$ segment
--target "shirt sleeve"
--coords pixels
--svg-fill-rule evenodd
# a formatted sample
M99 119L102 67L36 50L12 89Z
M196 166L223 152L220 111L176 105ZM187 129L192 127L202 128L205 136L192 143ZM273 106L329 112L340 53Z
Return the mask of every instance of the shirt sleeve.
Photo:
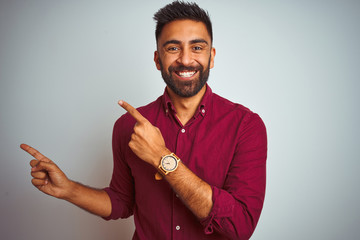
M113 159L114 162L112 180L111 178L110 186L104 189L110 197L112 207L112 211L110 216L103 218L106 220L122 218L127 218L133 214L134 198L134 183L133 179L131 175L131 170L126 162L124 146L127 146L127 144L129 137L126 137L128 128L124 127L123 122L124 116L117 120L114 126L112 139Z
M224 186L220 188L212 186L213 196L212 195L213 207L208 217L201 220L205 233L210 235L215 230L232 239L249 239L251 236L257 224L263 205L265 193L266 177L267 139L265 124L257 114L252 113L246 116L242 123L235 154L234 154L226 179Z

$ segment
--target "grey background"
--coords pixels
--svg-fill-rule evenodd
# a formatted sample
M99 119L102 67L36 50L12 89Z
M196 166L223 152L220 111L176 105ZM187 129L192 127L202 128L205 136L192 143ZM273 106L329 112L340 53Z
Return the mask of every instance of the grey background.
M107 222L65 202L40 193L30 183L30 157L19 149L19 144L25 142L37 148L58 164L70 178L94 187L108 186L112 171L111 136L114 121L125 112L116 103L121 98L138 107L152 101L162 94L165 86L153 62L153 53L155 49L153 13L170 1L90 1L0 0L0 178L0 232L3 239L130 239L134 229L133 218ZM197 1L201 6L210 12L213 22L216 49L215 68L211 71L209 83L213 91L233 101L243 104L261 115L267 126L269 143L267 195L262 215L252 239L358 239L360 218L359 155L360 113L359 109L360 1L317 1L253 0L249 1Z

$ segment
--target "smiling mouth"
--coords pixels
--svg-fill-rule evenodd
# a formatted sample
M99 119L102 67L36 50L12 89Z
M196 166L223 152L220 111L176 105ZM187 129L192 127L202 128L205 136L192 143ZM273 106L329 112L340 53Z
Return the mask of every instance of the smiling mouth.
M176 71L175 73L179 76L183 78L190 78L196 74L198 72L196 71Z

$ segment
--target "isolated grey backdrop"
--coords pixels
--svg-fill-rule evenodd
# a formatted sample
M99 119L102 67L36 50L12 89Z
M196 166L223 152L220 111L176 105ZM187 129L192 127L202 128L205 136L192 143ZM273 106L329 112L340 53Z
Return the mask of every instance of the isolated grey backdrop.
M162 94L165 85L153 62L153 52L155 48L153 13L170 1L90 1L0 0L0 185L0 230L2 239L90 239L130 239L135 228L131 219L106 222L65 202L44 195L31 186L29 163L31 157L19 149L19 144L25 142L37 148L58 164L70 178L95 187L108 186L112 171L111 137L113 122L125 112L116 104L122 98L137 107L152 101ZM209 83L213 91L233 101L243 104L261 115L267 126L269 142L267 194L262 215L252 239L357 239L360 234L359 142L360 128L359 88L360 50L360 2L355 0L316 0L296 1L276 0L208 1L196 1L210 12L214 27L214 45L217 50L215 68L211 71Z

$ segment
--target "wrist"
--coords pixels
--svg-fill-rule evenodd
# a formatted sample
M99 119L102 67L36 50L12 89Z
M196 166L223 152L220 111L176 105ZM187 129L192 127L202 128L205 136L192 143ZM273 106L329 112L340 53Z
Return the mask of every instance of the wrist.
M81 185L80 184L69 179L68 178L68 183L66 187L66 189L64 189L64 193L63 196L59 197L60 198L64 200L72 202L74 198L75 200L80 190Z

